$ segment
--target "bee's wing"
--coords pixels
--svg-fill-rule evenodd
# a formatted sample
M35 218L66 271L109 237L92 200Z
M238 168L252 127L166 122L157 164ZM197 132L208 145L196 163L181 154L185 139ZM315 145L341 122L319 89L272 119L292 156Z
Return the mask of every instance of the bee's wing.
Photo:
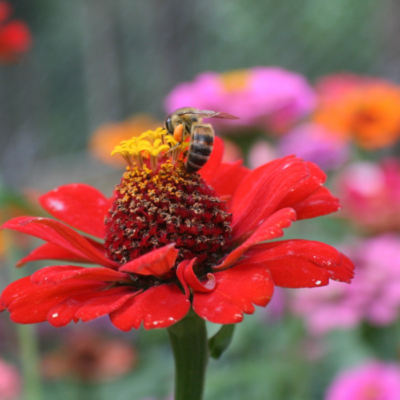
M216 114L212 116L209 118L213 118L230 119L240 119L240 117L237 117L227 113L219 112L218 113L214 113Z
M178 114L178 116L191 115L196 115L202 118L212 118L231 119L238 119L240 118L226 113L221 112L217 112L209 110L193 110L191 111L186 111Z

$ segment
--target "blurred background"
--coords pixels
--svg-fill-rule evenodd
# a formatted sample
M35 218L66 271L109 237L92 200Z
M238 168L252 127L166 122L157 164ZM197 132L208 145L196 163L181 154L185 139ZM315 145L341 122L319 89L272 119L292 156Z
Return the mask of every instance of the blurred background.
M246 0L214 1L150 0L139 2L127 0L13 0L0 2L0 213L1 221L16 215L38 215L44 212L37 207L37 196L59 185L77 181L92 184L110 195L125 166L107 155L122 140L162 124L166 115L179 107L190 106L232 113L242 118L239 124L215 124L216 133L225 139L226 162L243 158L250 169L278 157L294 153L317 164L328 173L328 187L341 198L345 210L334 216L299 222L284 234L289 238L302 238L323 241L341 248L357 264L357 278L352 286L334 283L325 288L294 291L277 290L270 306L246 317L236 330L233 343L220 360L210 362L205 399L345 400L346 384L357 389L349 400L379 400L387 391L393 400L400 398L400 281L400 74L400 3L396 0ZM24 329L10 323L8 313L0 314L0 399L109 399L168 399L173 389L173 361L165 331L120 333L105 320L58 329L45 324ZM46 264L37 261L19 271L12 266L38 243L11 233L0 236L0 287ZM39 362L36 377L28 370ZM19 28L8 27L14 21L20 23ZM219 328L209 324L210 333Z
M51 170L61 164L74 164L70 158L80 158L76 152L84 154L91 133L102 124L112 121L120 121L138 112L152 113L162 121L165 115L163 104L164 98L178 83L190 80L203 71L225 71L257 66L278 66L298 72L313 80L322 75L342 71L375 74L399 80L400 47L397 41L399 26L397 18L399 6L395 0L340 0L333 2L313 0L275 0L223 1L216 3L210 0L192 2L189 8L180 0L135 2L124 0L73 0L66 2L49 0L21 1L13 0L15 15L27 23L33 35L32 47L17 64L2 67L0 71L1 94L0 101L0 160L3 179L9 185L20 187L31 184L47 189L52 187L40 182L46 166Z

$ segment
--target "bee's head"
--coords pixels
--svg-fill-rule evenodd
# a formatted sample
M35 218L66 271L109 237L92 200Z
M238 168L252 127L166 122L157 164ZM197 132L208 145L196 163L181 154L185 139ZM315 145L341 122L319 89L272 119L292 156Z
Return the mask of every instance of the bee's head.
M173 134L174 130L174 128L172 122L171 115L168 115L164 122L165 128L170 134Z

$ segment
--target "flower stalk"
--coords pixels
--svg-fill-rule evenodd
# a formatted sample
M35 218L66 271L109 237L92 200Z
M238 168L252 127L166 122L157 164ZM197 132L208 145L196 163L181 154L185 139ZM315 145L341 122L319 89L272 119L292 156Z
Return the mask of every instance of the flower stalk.
M182 320L167 329L169 336L175 359L175 400L201 400L203 396L206 369L209 355L206 326L205 321L191 310Z

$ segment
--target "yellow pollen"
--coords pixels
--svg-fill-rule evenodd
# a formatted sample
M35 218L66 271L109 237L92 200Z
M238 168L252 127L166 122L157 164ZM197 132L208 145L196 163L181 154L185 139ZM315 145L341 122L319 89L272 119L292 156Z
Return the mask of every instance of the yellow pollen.
M158 162L161 157L168 156L172 158L175 165L180 155L187 149L189 143L185 142L181 143L177 142L172 135L162 128L157 128L155 131L149 130L136 137L122 141L115 147L111 154L111 156L118 153L127 161L128 165L131 169L135 166L141 170L147 175L158 168ZM145 159L149 159L150 163L148 167L146 164Z

